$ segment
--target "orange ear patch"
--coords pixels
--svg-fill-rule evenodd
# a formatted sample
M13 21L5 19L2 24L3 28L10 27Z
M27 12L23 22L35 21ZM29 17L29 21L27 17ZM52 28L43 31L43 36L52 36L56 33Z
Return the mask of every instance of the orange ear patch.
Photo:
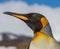
M44 17L42 17L41 20L42 26L43 24L43 28L45 28L48 23L48 20Z
M16 14L14 14L12 15L20 19L24 20L28 20L28 18L24 16Z

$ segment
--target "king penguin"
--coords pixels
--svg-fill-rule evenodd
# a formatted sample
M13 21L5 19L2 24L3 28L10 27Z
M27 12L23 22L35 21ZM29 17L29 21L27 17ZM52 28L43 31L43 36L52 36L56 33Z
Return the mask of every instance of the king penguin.
M47 19L45 16L39 13L34 13L22 14L11 12L4 12L4 14L7 14L15 17L18 18L23 21L33 30L34 34L34 38L32 40L28 49L60 49L60 45L54 38L52 34L51 28Z

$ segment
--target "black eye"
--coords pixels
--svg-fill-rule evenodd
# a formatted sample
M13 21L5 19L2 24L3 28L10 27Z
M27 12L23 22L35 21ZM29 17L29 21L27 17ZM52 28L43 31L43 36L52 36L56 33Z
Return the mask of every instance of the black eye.
M31 17L30 20L31 22L38 21L38 19L33 17Z
M31 20L37 20L35 18L31 18Z

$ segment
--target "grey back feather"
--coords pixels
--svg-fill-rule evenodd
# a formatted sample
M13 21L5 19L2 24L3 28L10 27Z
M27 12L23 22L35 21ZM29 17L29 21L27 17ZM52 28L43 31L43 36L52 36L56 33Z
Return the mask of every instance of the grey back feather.
M51 36L52 37L53 37L51 28L49 24L42 30L40 31Z

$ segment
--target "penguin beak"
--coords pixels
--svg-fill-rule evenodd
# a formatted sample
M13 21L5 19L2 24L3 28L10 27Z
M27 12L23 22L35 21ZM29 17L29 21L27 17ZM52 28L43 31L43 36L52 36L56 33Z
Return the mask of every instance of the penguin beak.
M22 20L27 21L28 19L26 15L22 14L15 13L11 12L4 12L4 14L7 14L13 16Z

